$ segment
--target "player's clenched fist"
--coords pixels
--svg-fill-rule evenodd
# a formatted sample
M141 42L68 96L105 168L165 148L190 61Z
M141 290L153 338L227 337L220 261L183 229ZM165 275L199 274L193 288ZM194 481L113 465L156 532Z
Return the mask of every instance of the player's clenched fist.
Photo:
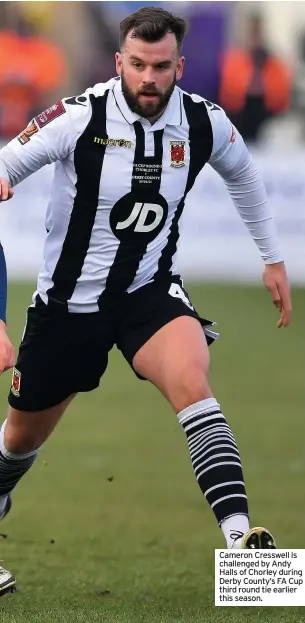
M5 324L0 320L0 374L5 371L13 367L15 363L15 353L14 348L9 339L6 332Z
M0 177L0 200L4 201L8 200L12 198L14 194L14 191L10 188L8 179Z

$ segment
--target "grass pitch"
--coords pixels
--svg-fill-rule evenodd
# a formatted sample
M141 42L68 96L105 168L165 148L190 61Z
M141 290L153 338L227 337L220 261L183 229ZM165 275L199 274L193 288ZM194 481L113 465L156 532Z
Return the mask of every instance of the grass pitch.
M224 546L222 535L199 489L192 471L185 437L171 409L153 387L137 380L119 353L113 350L108 369L97 391L77 397L50 440L41 451L34 467L15 490L13 513L2 523L1 556L5 565L17 574L19 593L3 597L0 604L2 619L11 623L109 622L118 623L165 623L271 621L290 623L304 621L304 608L214 607L214 548ZM290 329L276 329L277 313L263 288L226 287L209 285L198 285L188 288L199 313L217 321L221 338L212 348L211 386L238 440L246 477L252 524L264 524L274 532L279 547L305 548L304 370L304 290L293 290L294 318ZM33 286L13 284L9 291L9 332L16 346L19 342ZM3 420L10 377L9 372L0 378Z

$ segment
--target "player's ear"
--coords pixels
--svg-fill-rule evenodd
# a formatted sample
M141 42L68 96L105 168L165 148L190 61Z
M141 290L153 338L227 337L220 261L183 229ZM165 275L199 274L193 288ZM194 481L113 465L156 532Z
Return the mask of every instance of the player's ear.
M121 53L117 52L115 55L116 67L116 71L119 76L121 75L122 67L122 57Z
M185 57L181 56L178 61L176 71L176 80L178 81L182 78L183 72L184 67Z

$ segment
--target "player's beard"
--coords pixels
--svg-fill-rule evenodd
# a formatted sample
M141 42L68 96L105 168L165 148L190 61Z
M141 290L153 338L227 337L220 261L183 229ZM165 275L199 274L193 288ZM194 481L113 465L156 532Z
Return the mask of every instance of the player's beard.
M122 92L129 107L134 113L138 114L142 117L148 119L160 116L166 107L172 94L176 84L176 77L174 77L173 81L166 91L163 93L153 85L145 87L135 94L128 86L125 80L123 71L121 75ZM141 104L140 99L141 93L144 93L154 95L158 95L158 100Z

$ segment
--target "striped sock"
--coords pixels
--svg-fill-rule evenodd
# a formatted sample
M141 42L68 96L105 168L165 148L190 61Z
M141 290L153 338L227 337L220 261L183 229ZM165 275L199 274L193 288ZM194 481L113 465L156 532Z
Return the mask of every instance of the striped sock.
M10 452L5 448L3 440L6 420L1 427L0 436L0 497L7 496L14 488L22 477L29 469L32 465L38 453L38 449L25 454L15 454Z
M187 437L191 458L196 477L200 487L212 509L215 515L219 525L227 518L233 515L248 515L248 507L240 456L236 442L232 432L225 419L215 398L210 398L196 403L188 407L178 414L179 421L183 427Z

